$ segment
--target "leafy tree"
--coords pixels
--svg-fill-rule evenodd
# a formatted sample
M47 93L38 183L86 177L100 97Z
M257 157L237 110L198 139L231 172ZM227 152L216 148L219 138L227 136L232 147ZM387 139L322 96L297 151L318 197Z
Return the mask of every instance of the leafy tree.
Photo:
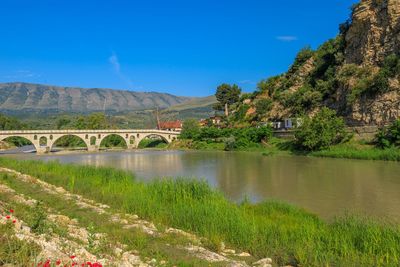
M18 130L25 129L26 127L26 125L25 125L18 120L14 118L10 117L0 114L0 130Z
M345 140L349 136L346 131L345 126L344 120L336 116L336 112L328 108L325 107L312 118L305 118L301 126L297 129L295 133L296 143L301 149L311 151L319 150L328 148L333 145L337 144Z
M63 129L63 128L71 123L71 120L70 119L66 117L61 117L63 118L58 119L57 124L57 129Z
M399 74L400 74L400 58L399 56L395 54L391 54L385 58L382 68L383 71L386 72L389 77L393 77Z
M288 72L289 73L294 73L308 60L314 55L314 51L312 50L310 46L307 46L305 47L299 51L295 59L293 64L290 68Z
M394 122L388 127L381 129L378 133L375 138L376 145L381 148L388 148L393 146L396 147L400 148L400 119L399 119Z
M268 94L268 96L272 97L274 94L278 86L282 79L282 76L280 75L278 76L271 77L269 78L261 81L257 84L257 88L259 92L264 93L264 92Z
M298 116L307 112L321 104L322 98L322 94L318 91L314 90L310 85L306 84L293 93L288 93L282 94L281 99L284 106L291 109L292 113Z
M255 107L256 105L256 109L257 117L260 118L263 116L264 116L271 110L273 103L274 102L270 99L261 99L257 101Z
M243 121L245 120L248 109L249 111L250 106L246 104L241 104L237 109L235 113L234 119L236 122Z
M10 117L0 114L0 130L20 130L25 129L28 127L26 125L22 123L18 120L14 118ZM6 139L7 143L10 143L15 145L16 146L21 146L30 144L31 143L27 140L23 138L17 137L11 137Z
M87 116L81 116L77 117L74 124L74 128L77 129L89 129L93 130L102 129L107 129L111 128L111 127L104 113L93 113Z
M200 127L199 122L195 119L188 119L183 122L182 129L180 136L181 139L194 139L199 135L200 131Z
M79 130L86 129L87 129L86 118L83 116L79 116L76 120L74 124L74 128Z
M109 123L108 125L107 119L104 113L93 113L89 115L87 119L87 125L88 129L105 129L110 128Z
M217 87L217 90L215 95L217 99L218 103L214 106L214 109L219 110L223 110L225 111L225 115L228 116L229 114L229 106L233 104L238 102L241 92L241 88L239 87L235 84L231 85L227 84L224 83Z

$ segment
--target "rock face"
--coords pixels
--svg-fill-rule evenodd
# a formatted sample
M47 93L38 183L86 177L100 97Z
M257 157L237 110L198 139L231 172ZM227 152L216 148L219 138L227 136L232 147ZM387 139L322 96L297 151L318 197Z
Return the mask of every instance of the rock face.
M400 88L396 88L398 89L381 95L376 98L372 99L364 99L358 102L353 105L351 114L347 118L348 124L353 125L384 125L399 118L400 118Z
M39 112L45 113L56 112L64 112L85 113L105 110L113 112L133 111L149 109L153 109L158 106L160 108L167 108L194 99L192 98L175 96L170 94L147 92L138 92L95 88L91 89L51 86L35 84L21 83L5 83L0 85L0 111Z
M382 63L385 57L393 53L398 53L400 50L400 0L363 0L353 8L352 21L345 37L346 41L346 47L345 51L346 63L362 64L369 65L376 65Z
M351 24L346 34L345 63L376 67L381 66L387 56L400 53L400 0L364 0L354 7ZM373 124L380 125L385 124L400 117L400 97L399 76L390 81L391 91L376 96L372 98L363 98L356 102L352 107L352 111L348 117L348 121L353 124L365 124L369 125Z
M259 82L259 91L248 106L250 106L246 115L249 120L282 120L286 118L301 116L305 114L312 116L324 106L336 110L339 115L344 117L348 125L353 126L375 125L382 126L400 118L400 0L362 0L357 4L353 6L351 18L340 26L340 32L337 37L327 41L315 50L306 48L299 52L293 64L286 73ZM262 117L257 111L257 103L264 99L271 101L271 108Z

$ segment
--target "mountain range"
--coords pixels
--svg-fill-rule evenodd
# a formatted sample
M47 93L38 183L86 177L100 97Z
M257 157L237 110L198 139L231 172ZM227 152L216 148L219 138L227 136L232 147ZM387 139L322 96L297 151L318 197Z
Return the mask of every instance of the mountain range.
M209 101L213 102L212 98L189 97L177 96L165 93L149 92L139 92L119 90L94 88L88 89L73 87L66 87L35 84L15 82L16 83L4 83L0 84L0 112L12 114L35 113L47 114L56 113L88 113L102 111L110 113L116 113L158 109L166 109L178 105L183 105L188 102L190 107L196 107L197 104L201 106L207 105Z

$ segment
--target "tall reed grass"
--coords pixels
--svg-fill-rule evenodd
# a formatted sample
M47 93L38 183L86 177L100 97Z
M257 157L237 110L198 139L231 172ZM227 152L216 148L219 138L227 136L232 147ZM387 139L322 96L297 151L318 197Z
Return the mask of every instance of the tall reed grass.
M340 145L342 146L336 146L326 150L313 152L310 153L311 156L323 157L340 158L358 159L369 160L375 160L396 161L400 161L400 149L396 148L378 149L380 148L370 148L358 149L352 146Z
M207 238L216 248L221 241L238 249L247 251L258 257L271 257L280 265L288 264L306 266L398 266L400 259L400 229L398 225L352 216L343 217L330 222L326 222L303 210L277 202L267 202L258 204L244 203L236 204L229 201L219 192L210 188L207 183L185 179L167 180L160 180L147 184L136 181L132 174L115 169L72 165L64 165L57 162L19 161L0 157L0 166L11 168L37 177L52 184L69 189L73 179L73 192L107 204L117 210L137 214L154 222L191 231Z

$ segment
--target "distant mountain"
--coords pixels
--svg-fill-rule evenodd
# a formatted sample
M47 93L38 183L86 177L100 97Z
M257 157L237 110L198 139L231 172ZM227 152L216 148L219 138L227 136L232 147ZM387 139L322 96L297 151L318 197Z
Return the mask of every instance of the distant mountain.
M65 87L23 83L4 83L0 85L0 112L21 114L29 112L49 114L54 113L87 113L99 111L105 111L113 113L146 110L158 108L164 109L190 101L194 103L201 102L202 98L182 97L164 93L148 92L138 92L96 88L88 89L73 87Z
M216 111L212 108L217 101L215 96L207 96L209 97L196 98L186 101L180 104L175 105L163 110L161 114L163 119L169 120L178 119L185 120L183 119L191 118L202 119L207 118L216 114Z

